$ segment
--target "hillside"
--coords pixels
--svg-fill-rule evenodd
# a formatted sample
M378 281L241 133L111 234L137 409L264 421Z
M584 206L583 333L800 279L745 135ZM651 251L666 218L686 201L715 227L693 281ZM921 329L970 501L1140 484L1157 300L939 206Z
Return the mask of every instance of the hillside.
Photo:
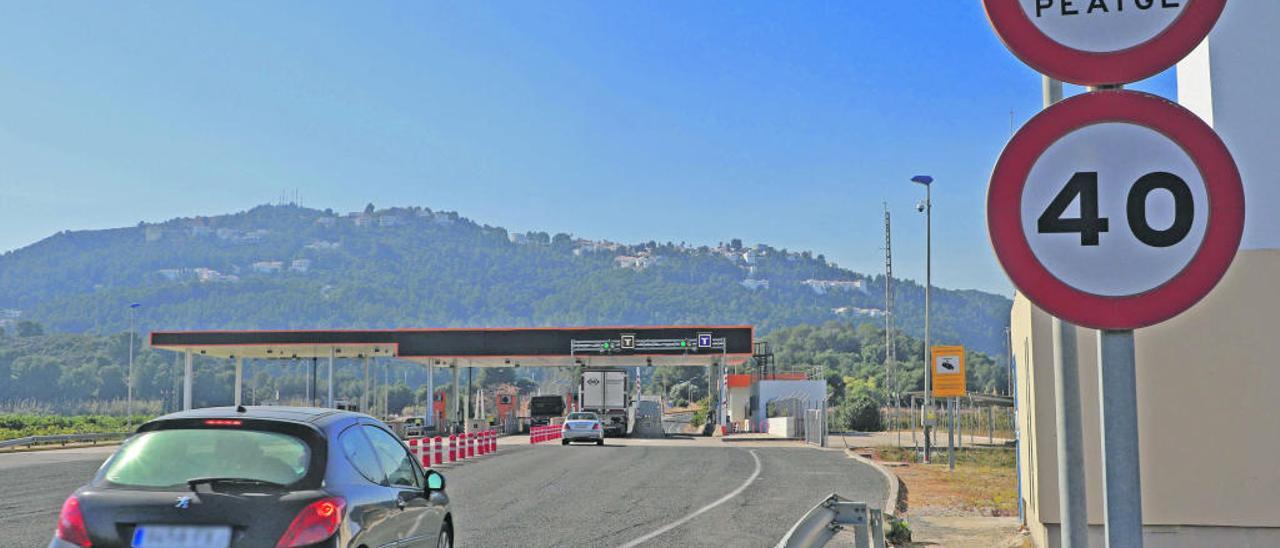
M800 324L820 324L831 320L883 322L883 280L839 268L820 255L735 242L712 248L653 242L626 245L543 233L509 233L503 228L478 224L454 213L416 207L383 209L343 214L288 205L260 206L237 214L179 219L118 229L62 232L22 249L0 255L0 322L36 321L55 331L116 333L127 325L127 303L143 302L147 329L510 326L611 324L743 323L756 325L761 334ZM993 355L1005 353L1003 331L1011 304L1006 297L975 291L934 290L934 333L938 343L960 343ZM897 325L916 336L922 333L923 289L900 279L896 284Z

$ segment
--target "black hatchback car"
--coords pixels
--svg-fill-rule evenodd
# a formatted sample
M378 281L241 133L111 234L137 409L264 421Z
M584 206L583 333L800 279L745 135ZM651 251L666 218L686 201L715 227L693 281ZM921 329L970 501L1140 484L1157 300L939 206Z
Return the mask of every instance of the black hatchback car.
M63 505L51 547L227 548L232 547L363 547L452 546L453 521L441 474L423 469L401 441L382 422L361 413L316 408L244 407L203 409L167 415L144 424L103 465L91 482L71 495Z

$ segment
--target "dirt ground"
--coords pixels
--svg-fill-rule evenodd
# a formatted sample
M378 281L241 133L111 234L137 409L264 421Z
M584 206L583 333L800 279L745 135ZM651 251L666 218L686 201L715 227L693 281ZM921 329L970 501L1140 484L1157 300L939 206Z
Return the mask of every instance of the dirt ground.
M1030 546L1028 537L1020 533L1017 512L1016 478L1012 450L1000 448L969 449L958 451L955 471L948 470L945 451L935 457L932 464L918 463L912 449L880 446L856 451L881 463L900 478L907 509L900 517L906 520L912 532L912 543L902 546L997 547Z

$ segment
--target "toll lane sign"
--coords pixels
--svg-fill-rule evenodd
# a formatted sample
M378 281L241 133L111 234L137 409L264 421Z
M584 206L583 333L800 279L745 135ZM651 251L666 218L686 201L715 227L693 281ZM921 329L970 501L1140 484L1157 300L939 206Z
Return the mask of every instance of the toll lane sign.
M1033 68L1056 79L1083 85L1125 84L1155 75L1176 63L1189 53L1208 35L1223 11L1227 0L983 0L989 21L999 37L1013 53Z
M950 397L961 397L966 395L964 346L933 346L931 353L931 382L933 396L941 398Z
M1111 90L1078 95L1046 109L1022 127L1002 153L993 172L987 200L988 227L997 258L1017 288L1046 312L1075 324L1098 329L1134 329L1159 323L1194 305L1220 280L1236 253L1243 230L1244 195L1239 173L1228 150L1212 129L1187 109L1161 98L1135 91Z

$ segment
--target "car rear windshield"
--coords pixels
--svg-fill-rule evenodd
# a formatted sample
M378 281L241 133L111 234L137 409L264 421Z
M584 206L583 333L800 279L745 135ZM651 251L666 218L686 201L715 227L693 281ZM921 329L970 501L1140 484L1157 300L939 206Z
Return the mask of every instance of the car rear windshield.
M304 441L292 435L270 431L217 429L170 429L145 432L128 440L105 465L99 477L112 485L148 488L183 486L190 480L198 478L230 478L261 481L290 485L306 476L311 462L311 451Z
M569 420L598 420L596 415L589 413L572 413L566 418Z

